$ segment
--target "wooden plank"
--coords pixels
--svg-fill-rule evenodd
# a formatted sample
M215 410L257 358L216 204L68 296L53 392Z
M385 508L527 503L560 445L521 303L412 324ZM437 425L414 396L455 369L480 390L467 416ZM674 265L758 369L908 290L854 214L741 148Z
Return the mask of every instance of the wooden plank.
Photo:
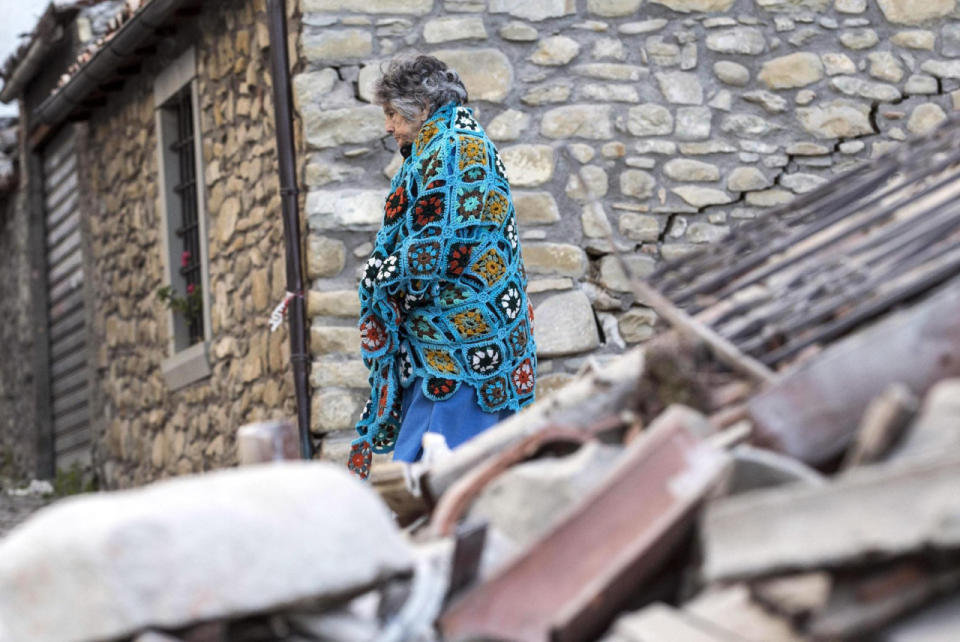
M960 551L960 530L954 526L960 521L960 457L951 453L949 457L937 460L918 458L876 467L857 468L825 486L789 485L716 500L704 512L701 531L704 554L703 575L708 582L770 576L813 569L832 569L869 562L877 562L935 549L945 552Z
M925 302L890 317L875 326L855 334L833 345L758 393L748 403L748 410L755 424L757 438L761 443L813 465L818 465L842 453L850 443L868 404L891 384L901 382L920 395L939 379L960 375L960 299L960 282L947 287Z

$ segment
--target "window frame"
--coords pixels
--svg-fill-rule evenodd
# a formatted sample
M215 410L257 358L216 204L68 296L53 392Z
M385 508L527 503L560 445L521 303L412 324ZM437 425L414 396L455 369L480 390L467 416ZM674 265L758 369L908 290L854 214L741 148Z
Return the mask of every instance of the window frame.
M168 388L175 390L210 376L209 347L211 337L210 290L208 244L208 219L202 150L202 138L195 48L191 47L156 77L154 84L154 107L159 189L158 189L164 285L170 285L183 280L178 270L179 264L179 242L176 232L181 223L180 197L173 189L179 181L179 158L169 150L170 144L178 138L178 119L166 108L171 100L176 100L180 92L189 87L192 115L194 167L196 190L196 211L199 241L203 336L201 341L191 344L186 333L186 322L167 308L168 327L171 331L168 339L167 356L162 362L161 369Z

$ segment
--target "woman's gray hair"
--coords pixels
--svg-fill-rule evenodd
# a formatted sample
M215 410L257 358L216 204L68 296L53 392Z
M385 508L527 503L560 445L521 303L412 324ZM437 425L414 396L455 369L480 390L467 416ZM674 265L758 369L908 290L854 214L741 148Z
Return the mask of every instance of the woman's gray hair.
M393 59L382 73L375 86L375 102L381 105L389 105L406 119L413 121L422 109L427 109L428 115L438 108L452 101L463 105L468 99L467 91L457 72L448 68L446 64L433 56L425 55L413 56L399 56Z

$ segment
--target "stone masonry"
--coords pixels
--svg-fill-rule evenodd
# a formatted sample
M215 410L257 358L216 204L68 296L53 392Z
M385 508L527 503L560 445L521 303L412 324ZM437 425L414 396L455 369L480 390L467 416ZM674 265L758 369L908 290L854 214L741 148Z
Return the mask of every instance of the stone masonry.
M359 359L355 284L381 217L388 180L401 160L383 134L381 110L369 102L380 64L399 52L426 52L445 60L462 74L480 121L499 147L514 189L536 318L542 393L567 381L589 355L609 355L651 337L656 314L633 300L626 277L611 253L609 233L638 276L649 274L660 260L681 256L703 244L721 242L733 227L891 149L909 136L929 131L960 106L960 11L955 0L396 0L301 0L301 72L293 79L304 139L302 178L306 191L313 363L314 430L327 435L326 456L339 457L366 395L366 371ZM600 206L590 206L589 192L597 196Z
M106 487L130 486L166 476L217 469L236 462L235 430L241 425L256 420L295 416L293 386L289 366L289 338L285 328L271 335L267 322L272 307L282 299L286 284L268 52L267 19L263 0L231 0L207 5L191 27L184 28L145 65L144 71L90 118L90 141L84 152L94 207L90 217L95 299L93 338L98 381L94 415L100 422L95 457ZM153 76L191 44L197 48L201 132L207 209L212 333L209 352L212 377L173 392L166 387L159 366L167 354L167 311L154 293L163 284L153 92Z

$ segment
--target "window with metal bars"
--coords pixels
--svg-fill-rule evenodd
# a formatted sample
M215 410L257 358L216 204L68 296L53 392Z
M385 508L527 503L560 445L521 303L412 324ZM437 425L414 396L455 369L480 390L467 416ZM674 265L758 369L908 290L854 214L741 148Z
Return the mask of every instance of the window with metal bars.
M176 174L167 178L173 183L171 189L177 201L174 211L179 210L179 221L174 222L175 238L171 239L171 245L180 251L172 253L179 256L179 271L184 289L179 295L184 302L183 313L190 345L204 340L199 214L191 84L187 84L163 106L171 117L168 122L176 125L175 136L166 146L175 161Z

